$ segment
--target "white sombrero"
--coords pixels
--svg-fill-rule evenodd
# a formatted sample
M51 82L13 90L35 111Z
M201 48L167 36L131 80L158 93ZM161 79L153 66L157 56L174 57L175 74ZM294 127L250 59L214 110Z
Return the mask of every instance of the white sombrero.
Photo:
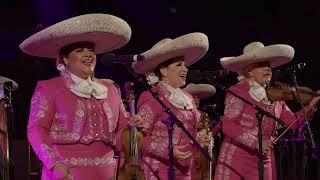
M14 90L18 89L18 85L14 80L1 76L0 77L0 85L1 85L6 82L12 82L13 86L13 90Z
M285 64L291 61L294 56L294 48L288 45L282 44L278 44L274 45L266 46L259 42L253 42L249 44L243 49L243 54L239 56L235 57L225 57L220 59L220 62L223 67L228 70L236 72L241 72L244 68L253 63L262 62L266 61L270 62L271 68L277 67L281 65Z
M95 43L95 52L98 54L108 52L121 47L125 45L130 40L131 34L131 29L129 25L123 20L115 16L107 14L87 14L78 16L62 21L44 29L28 38L21 43L19 47L24 52L31 55L36 56L50 58L57 58L61 49L65 46L70 44L82 41L87 41Z
M183 89L187 92L193 96L197 96L201 99L205 99L210 97L214 95L216 92L216 88L213 86L209 84L198 84L190 83Z
M144 56L144 60L135 62L132 66L134 70L138 73L143 74L147 74L152 73L159 64L168 60L175 57L183 56L186 66L189 66L197 61L202 57L203 57L208 50L209 44L207 36L202 33L196 32L194 33L190 33L179 37L174 39L167 38L162 40L155 44L152 48L141 54Z

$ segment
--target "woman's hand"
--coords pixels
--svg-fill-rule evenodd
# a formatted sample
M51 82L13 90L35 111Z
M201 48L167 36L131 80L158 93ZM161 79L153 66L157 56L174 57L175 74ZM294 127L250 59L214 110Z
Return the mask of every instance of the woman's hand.
M74 178L70 169L71 168L69 168L63 163L57 163L52 169L52 173L53 179L62 180L73 180Z
M174 158L177 159L185 159L189 158L192 154L192 152L190 151L181 151L181 149L185 148L189 145L176 145L178 146L174 146L173 153Z
M137 114L136 114L132 116L131 116L129 120L128 125L131 127L135 127L139 129L140 130L144 128L144 126L141 116Z

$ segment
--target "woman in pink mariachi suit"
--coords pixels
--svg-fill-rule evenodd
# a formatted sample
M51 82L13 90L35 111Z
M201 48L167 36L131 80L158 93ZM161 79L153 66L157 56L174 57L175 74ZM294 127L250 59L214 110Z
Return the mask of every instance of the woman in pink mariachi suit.
M157 43L149 50L143 53L145 60L136 62L133 67L136 72L147 75L147 78L152 85L152 91L159 93L159 96L163 103L169 107L172 111L182 122L190 133L195 137L196 133L196 123L199 117L196 106L191 95L179 88L185 84L188 69L186 68L201 58L208 51L208 40L206 35L202 33L191 33L179 37L175 39L164 39ZM150 92L147 91L142 93L138 101L138 105L139 114L142 118L144 122L145 128L143 132L145 134L143 151L145 164L144 170L148 180L160 179L168 179L168 139L167 128L163 121L167 120L168 116L163 110L162 106L153 98ZM191 180L190 173L192 149L189 138L178 127L174 126L173 136L175 168L175 176L177 180Z
M205 149L212 158L214 158L213 150L214 142L214 137L219 133L212 134L210 126L209 128L210 120L209 115L205 112L200 109L200 101L212 97L216 92L216 88L209 84L198 84L190 83L183 89L187 92L192 95L198 108L200 114L200 121L197 127L197 136L202 137L199 141L200 145ZM193 154L193 161L191 175L193 180L212 180L213 175L210 166L214 164L208 161L201 153L199 150L195 150Z
M286 63L290 62L294 55L294 49L290 46L281 44L266 46L259 42L254 42L249 44L244 48L243 55L236 57L221 58L220 61L224 68L241 74L241 81L237 84L229 88L229 90L243 97L253 103L265 109L284 121L286 126L297 120L291 128L297 128L300 124L304 123L303 111L305 111L309 119L315 110L315 106L318 102L319 98L314 98L306 108L296 113L291 112L283 101L270 102L266 94L265 88L269 83L272 76L272 68L279 66ZM255 180L259 179L258 166L258 132L256 116L256 112L252 107L233 95L227 93L225 101L225 107L224 116L222 119L222 130L225 137L220 152L215 175L215 180ZM264 169L264 180L276 180L275 161L272 152L274 138L276 129L279 125L269 117L263 117L262 126L262 132L263 140L262 145Z
M38 82L32 98L28 129L28 138L35 152L43 164L42 179L74 179L78 180L97 179L111 179L114 175L116 162L113 158L113 152L112 148L117 134L129 121L120 96L120 90L111 80L94 78L93 74L96 64L96 54L107 52L121 47L129 41L131 34L131 29L125 21L117 17L106 14L87 14L68 19L53 25L33 35L24 41L20 47L24 52L34 56L53 58L57 58L57 67L60 72L61 76L48 80ZM131 124L136 125L139 119L133 118Z

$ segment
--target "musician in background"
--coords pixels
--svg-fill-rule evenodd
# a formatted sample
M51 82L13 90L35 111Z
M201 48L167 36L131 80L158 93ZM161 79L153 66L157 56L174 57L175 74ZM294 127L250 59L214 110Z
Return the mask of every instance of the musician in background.
M9 124L7 124L8 120L7 108L9 108L5 105L8 103L5 96L5 82L11 82L12 84L12 89L9 91L13 91L18 88L18 84L14 81L8 78L1 76L0 77L0 179L7 179L13 174L10 174L12 169L10 171L10 164L9 164L13 157L9 157L13 154L9 154L9 150L12 152L12 148L11 150L8 148L13 146L8 146L14 142L9 142L13 140L8 137L13 135L8 134L8 128L11 128L11 133L14 127L8 127L13 125L13 122L10 122L14 119L9 119Z
M187 92L193 96L198 109L200 114L201 114L200 119L197 124L197 139L201 146L204 147L212 158L214 157L212 152L213 150L214 139L209 127L210 121L209 115L205 112L199 109L200 107L200 100L206 99L212 97L216 92L216 88L209 84L198 84L190 83L183 89ZM213 164L204 157L199 150L195 150L193 155L192 176L192 180L212 180L213 175L212 174L212 170Z
M184 125L189 132L195 137L196 135L196 124L200 116L192 96L180 88L185 85L188 70L187 67L199 60L208 50L208 39L206 35L202 33L191 33L179 37L175 39L164 39L155 44L152 48L142 54L145 58L145 60L134 63L133 68L137 73L144 74L152 85L152 91L158 93L161 101L165 104ZM160 104L153 97L149 91L145 91L141 95L138 101L138 111L144 121L145 127L143 133L145 134L143 148L146 178L150 180L159 179L163 180L168 178L168 167L169 163L168 150L168 132L166 123L169 117ZM190 140L180 128L174 126L173 137L173 144L174 148L173 152L175 175L175 180L191 180L191 165L193 146L190 142Z
M82 180L95 179L110 179L114 178L116 163L113 151L116 136L128 123L139 126L140 118L133 117L130 123L121 99L120 88L110 79L98 79L93 76L96 64L96 54L108 52L121 47L129 41L131 34L131 29L125 21L115 16L104 14L87 14L68 19L53 25L31 36L20 45L21 50L30 55L57 59L57 68L60 72L60 76L49 80L39 81L33 94L27 132L29 141L38 157L43 162L42 178L51 180L70 179Z
M267 96L266 87L269 83L272 76L272 69L279 66L290 62L294 55L294 49L288 45L281 44L266 46L259 42L254 42L247 45L244 49L242 55L235 57L220 58L220 62L223 67L228 70L239 73L242 77L239 83L229 88L229 90L243 97L249 101L265 109L284 121L287 126L293 124L290 128L296 128L305 121L303 113L305 112L308 120L315 111L320 98L316 97L312 100L308 106L296 113L291 112L283 101L270 102ZM225 99L225 108L224 115L221 120L224 137L223 143L221 148L215 175L215 179L246 180L255 180L259 179L258 162L258 131L256 115L257 111L252 107L228 92ZM275 163L272 152L274 136L278 125L274 120L268 117L264 116L262 122L262 145L264 172L264 180L276 180Z

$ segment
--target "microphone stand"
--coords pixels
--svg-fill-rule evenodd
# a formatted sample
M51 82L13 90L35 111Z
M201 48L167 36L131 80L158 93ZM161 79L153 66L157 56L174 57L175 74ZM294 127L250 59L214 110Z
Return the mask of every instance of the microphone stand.
M169 180L173 180L175 179L174 168L173 147L172 136L174 128L173 127L175 123L179 128L183 130L183 131L193 143L200 151L205 157L208 161L212 161L212 159L206 150L204 150L201 146L184 126L182 122L176 117L170 109L170 108L165 105L160 98L158 93L151 90L151 86L147 83L145 78L134 72L133 71L131 67L127 66L125 66L128 72L147 90L151 93L153 97L162 107L165 113L166 112L169 116L169 117L166 122L163 122L167 125L168 131L168 138L169 142L168 147L169 152L168 154L169 158L168 179Z
M12 97L12 95L13 83L9 81L3 83L4 92L5 102L5 107L7 116L6 120L7 130L7 138L6 136L7 141L6 145L7 147L6 151L7 150L5 159L7 160L8 166L6 170L6 174L4 178L8 180L14 179L14 172L13 174L14 167L14 163L12 157L13 144L12 143L12 135L13 129L12 131L13 116Z
M222 85L218 84L219 83L212 82L215 86L223 91L224 91L233 95L249 105L256 110L257 110L256 116L258 123L258 144L259 146L258 151L259 157L258 167L259 175L259 180L263 180L264 168L263 163L262 144L262 122L263 116L266 116L271 118L275 121L279 123L283 126L285 125L284 121L276 117L272 114L259 106L249 101L243 97L231 91Z
M317 157L317 151L315 143L313 136L312 130L311 130L309 122L307 118L306 112L304 108L304 105L302 101L300 93L298 90L299 86L297 82L296 74L296 70L294 70L290 73L289 74L291 78L297 93L298 101L303 111L303 115L305 123L306 127L307 125L308 133L310 137L312 148L312 157ZM293 139L293 143L294 141L293 148L293 157L294 155L293 164L293 168L294 172L293 176L295 180L296 178L296 164L295 160L296 156L296 142L294 137ZM295 136L295 129L293 135Z
M112 148L114 152L114 157L117 161L116 175L115 179L118 180L119 175L120 163L120 157L121 159L120 154L119 149L118 151L115 145L113 145Z

